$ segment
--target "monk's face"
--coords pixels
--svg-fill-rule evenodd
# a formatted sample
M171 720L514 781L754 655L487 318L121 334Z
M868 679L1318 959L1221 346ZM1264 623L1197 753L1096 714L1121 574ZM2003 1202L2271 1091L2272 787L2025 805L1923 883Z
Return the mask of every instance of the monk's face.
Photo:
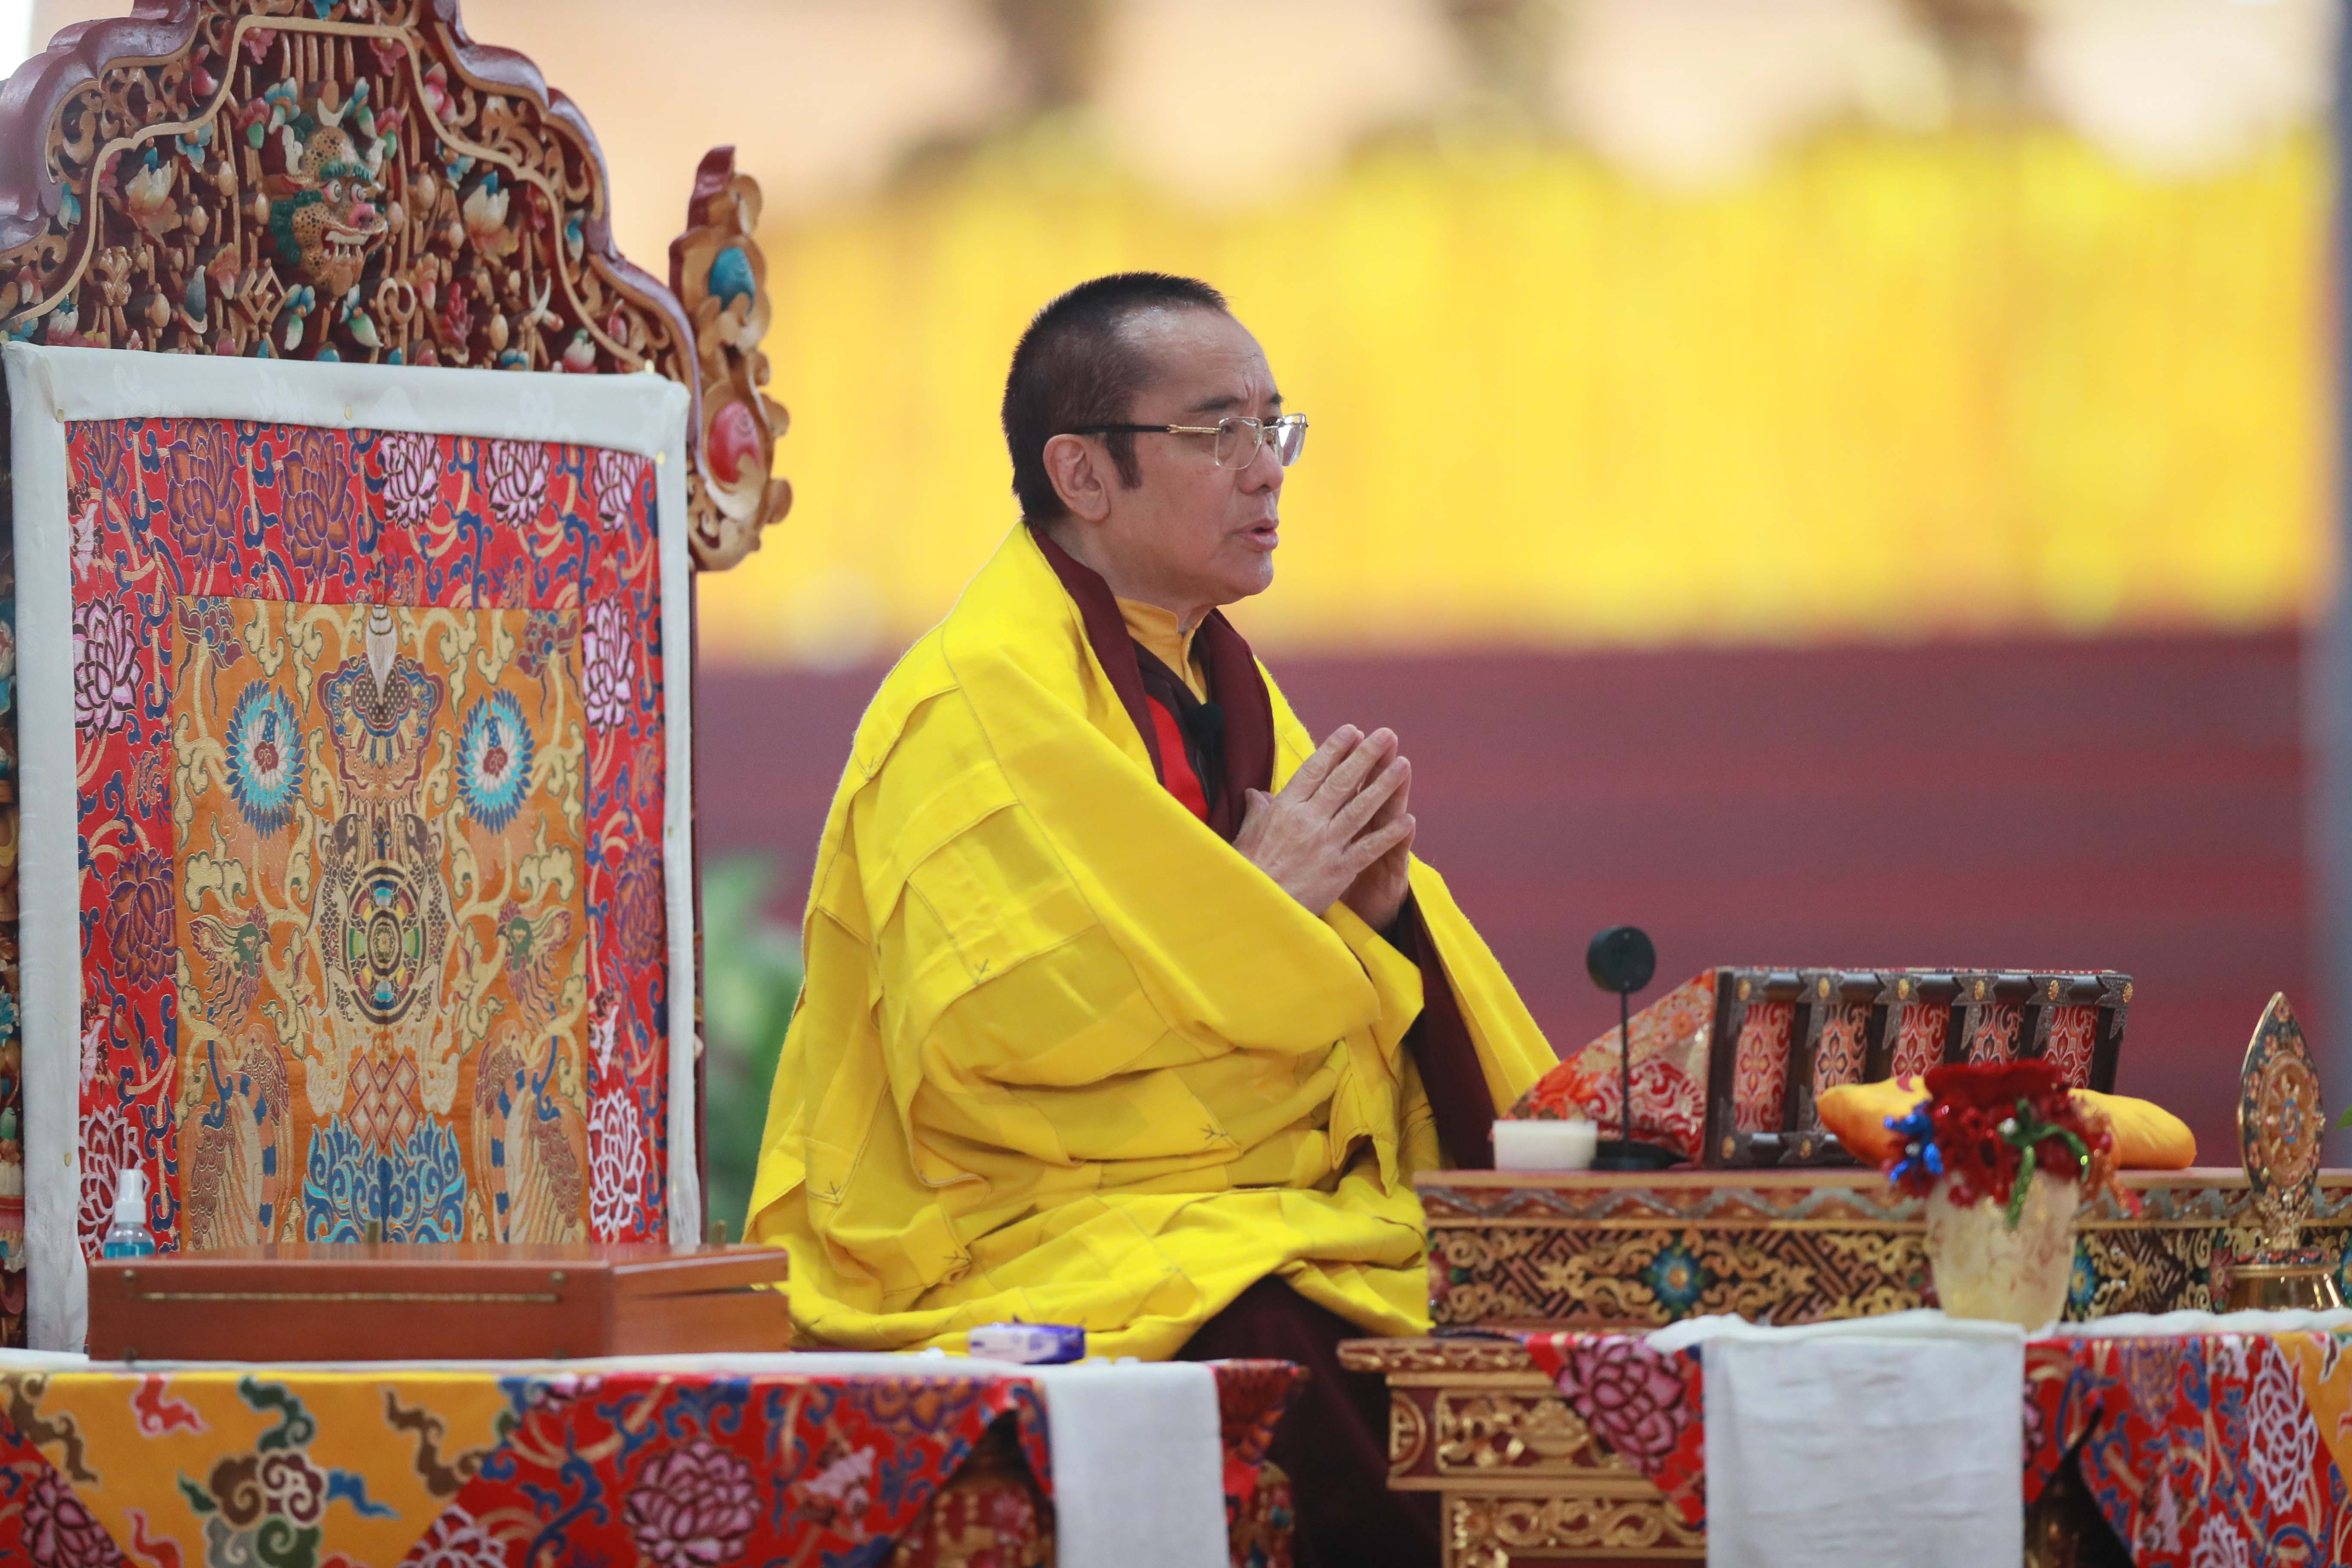
M1277 536L1277 502L1285 473L1271 446L1262 447L1244 468L1222 468L1215 464L1213 437L1143 433L1134 437L1139 484L1108 486L1108 510L1097 535L1103 552L1116 559L1130 596L1144 596L1185 615L1262 593L1272 583ZM1129 321L1125 331L1155 367L1154 376L1136 396L1126 419L1135 424L1213 426L1229 415L1271 420L1282 412L1281 399L1259 344L1237 321L1223 311L1191 309L1151 310Z

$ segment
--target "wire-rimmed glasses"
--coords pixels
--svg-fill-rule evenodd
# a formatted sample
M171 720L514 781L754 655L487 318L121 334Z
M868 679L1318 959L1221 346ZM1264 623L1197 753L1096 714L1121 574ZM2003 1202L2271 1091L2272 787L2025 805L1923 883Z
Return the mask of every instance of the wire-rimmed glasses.
M1076 427L1066 434L1093 435L1160 433L1209 436L1214 438L1213 451L1216 467L1237 470L1252 464L1262 447L1271 445L1282 468L1292 466L1300 455L1308 421L1304 415L1287 414L1267 421L1249 416L1226 416L1213 426L1108 424Z

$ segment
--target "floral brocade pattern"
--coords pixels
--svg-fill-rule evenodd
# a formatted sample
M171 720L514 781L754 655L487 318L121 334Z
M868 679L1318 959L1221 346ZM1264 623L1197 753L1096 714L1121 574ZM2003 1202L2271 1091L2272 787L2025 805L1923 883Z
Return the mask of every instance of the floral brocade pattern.
M110 1368L58 1377L17 1373L0 1382L0 1560L52 1568L117 1568L169 1563L359 1568L521 1568L556 1562L708 1568L738 1562L994 1568L1051 1560L1051 1461L1041 1395L1029 1377L914 1371L902 1374L609 1373L575 1375L454 1371L365 1376L260 1367L148 1373ZM1238 1568L1288 1568L1288 1486L1253 1437L1278 1416L1297 1370L1248 1363L1214 1365L1226 1432L1225 1501Z
M1735 1128L1743 1132L1780 1131L1785 1112L1787 1063L1794 1016L1794 1004L1761 1002L1749 1005L1743 1017L1736 1047L1733 1098Z
M2030 1344L2026 1367L2026 1496L2030 1503L2072 1455L2092 1500L2140 1568L2210 1568L2218 1564L2315 1564L2352 1562L2352 1504L2343 1468L2343 1419L2352 1373L2342 1335L2293 1333L2270 1336L2231 1334Z
M1989 1065L2015 1059L2022 1021L2022 1010L2017 1004L2002 1003L1984 1006L1969 1043L1966 1059L1971 1065Z
M1714 1013L1714 973L1711 969L1686 982L1632 1017L1630 1027L1633 1128L1635 1138L1655 1140L1675 1149L1685 1159L1697 1159L1704 1131L1707 1054ZM1614 1123L1621 1117L1620 1033L1613 1028L1562 1060L1524 1095L1510 1114L1517 1118L1577 1116Z
M1890 1062L1890 1078L1923 1078L1928 1069L1941 1063L1950 1026L1950 1010L1947 1006L1914 1002L1904 1005ZM2095 1009L2084 1009L2091 1013L2095 1020Z
M1706 1518L1702 1358L1696 1347L1675 1352L1654 1351L1641 1335L1549 1332L1523 1336L1528 1353L1604 1447L1627 1459L1662 1491L1686 1524L1702 1527Z
M151 1226L163 1248L356 1237L376 1222L392 1240L624 1238L665 1235L668 985L661 834L666 803L658 561L649 461L580 446L215 420L150 418L69 426L78 785L83 853L82 1226L91 1247L121 1163L147 1169ZM607 671L594 705L583 684L592 621Z

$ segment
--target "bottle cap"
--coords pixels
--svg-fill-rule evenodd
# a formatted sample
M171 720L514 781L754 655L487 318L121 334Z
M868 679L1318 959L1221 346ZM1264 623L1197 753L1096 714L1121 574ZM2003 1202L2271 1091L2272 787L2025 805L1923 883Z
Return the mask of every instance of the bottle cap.
M113 1222L143 1226L145 1215L147 1181L143 1168L130 1164L120 1170L112 1214Z

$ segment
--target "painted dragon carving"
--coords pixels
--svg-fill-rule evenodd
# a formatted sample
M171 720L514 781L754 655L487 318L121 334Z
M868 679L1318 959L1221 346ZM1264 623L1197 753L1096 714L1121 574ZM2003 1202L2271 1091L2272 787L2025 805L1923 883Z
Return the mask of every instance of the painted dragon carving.
M667 288L613 248L606 174L587 121L521 55L473 43L452 0L143 0L131 16L68 28L13 78L0 104L0 331L16 339L125 349L585 373L658 371L696 392L689 496L695 560L705 570L734 565L790 504L791 486L769 475L783 411L763 395L764 266L752 233L760 193L721 149L698 174Z

